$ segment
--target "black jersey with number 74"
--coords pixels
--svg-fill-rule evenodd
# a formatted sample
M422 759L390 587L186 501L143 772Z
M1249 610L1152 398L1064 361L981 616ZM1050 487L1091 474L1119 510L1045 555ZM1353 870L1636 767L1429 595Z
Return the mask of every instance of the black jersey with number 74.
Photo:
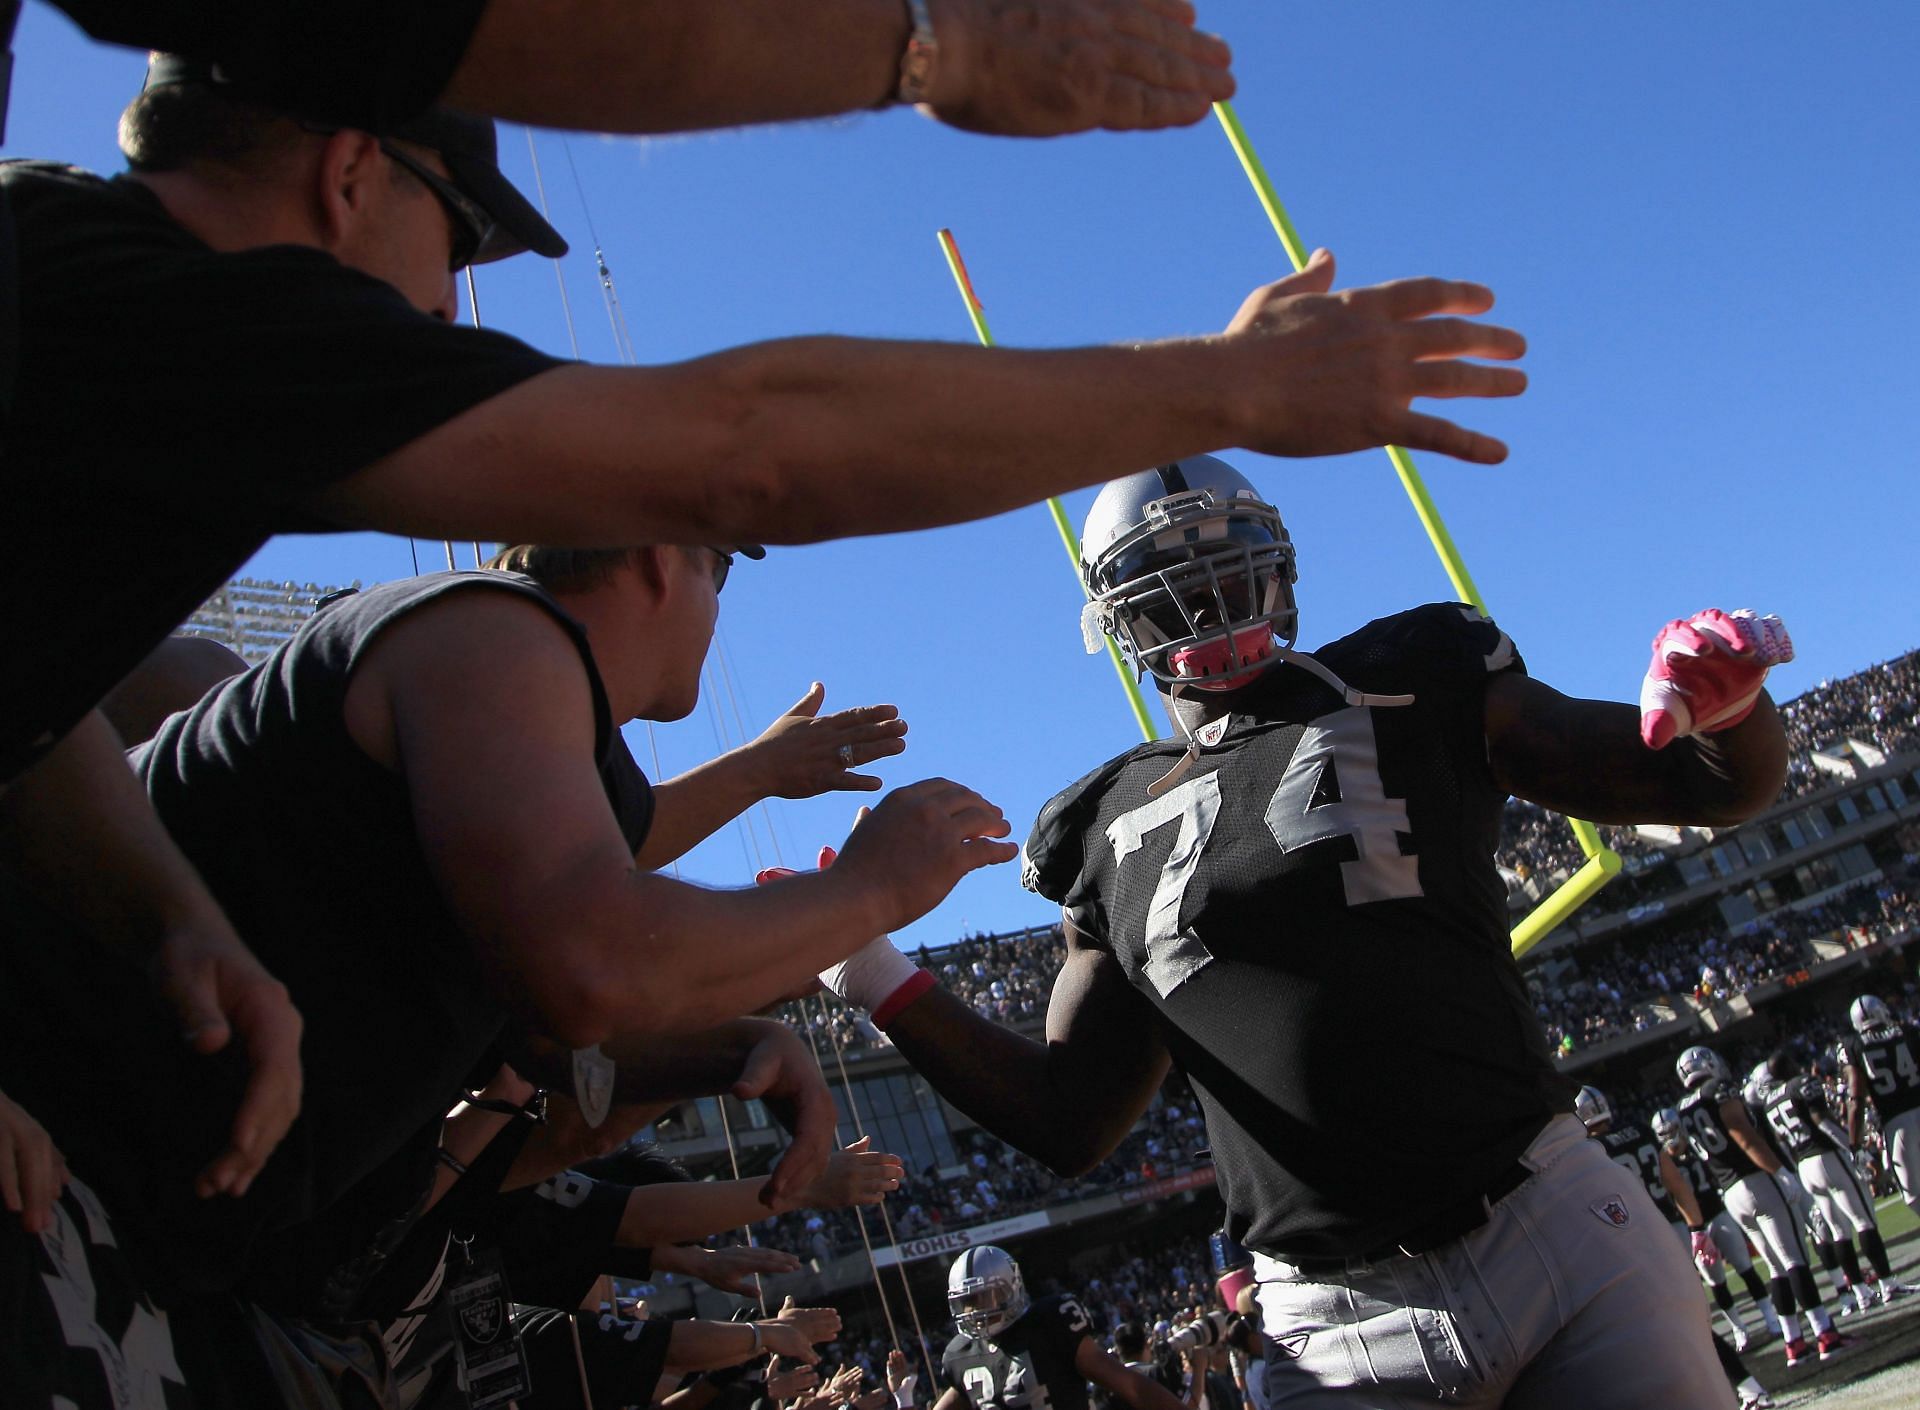
M1312 655L1372 703L1354 704L1312 672L1292 663L1273 666L1231 696L1231 719L1180 780L1154 797L1147 791L1185 752L1182 740L1139 746L1085 777L1047 804L1026 846L1027 885L1060 904L1087 942L1109 951L1157 1014L1164 1041L1201 1096L1232 1235L1280 1258L1347 1256L1402 1237L1439 1211L1488 1187L1570 1097L1548 1058L1542 1029L1510 951L1506 888L1493 862L1505 798L1487 762L1483 698L1491 675L1525 670L1508 637L1492 622L1464 604L1432 604L1374 622Z

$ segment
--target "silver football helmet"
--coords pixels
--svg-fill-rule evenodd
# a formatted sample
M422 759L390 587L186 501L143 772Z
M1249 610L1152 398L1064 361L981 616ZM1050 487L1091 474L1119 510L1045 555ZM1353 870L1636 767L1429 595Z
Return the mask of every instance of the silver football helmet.
M989 1339L1006 1329L1028 1310L1030 1302L1018 1265L1005 1250L992 1244L967 1248L951 1266L948 1282L948 1304L959 1331L967 1336Z
M1574 1111L1589 1131L1601 1124L1612 1122L1612 1113L1607 1098L1597 1087L1586 1085L1579 1090L1574 1102Z
M1276 634L1290 645L1297 631L1295 552L1277 509L1260 497L1246 478L1224 462L1204 454L1115 480L1101 489L1084 523L1080 571L1089 601L1082 618L1088 652L1101 649L1100 632L1113 636L1140 669L1165 682L1226 686L1243 679L1273 654Z
M1763 1109L1779 1083L1773 1075L1768 1060L1763 1060L1750 1071L1742 1088L1742 1096L1749 1105Z
M1676 1144L1681 1140L1682 1134L1681 1120L1676 1109L1672 1107L1662 1107L1654 1113L1651 1123L1655 1137L1664 1146Z
M1704 1046L1693 1046L1685 1050L1676 1061L1676 1073L1684 1088L1691 1089L1709 1080L1730 1081L1731 1073L1724 1059L1716 1051Z
M1894 1022L1893 1016L1885 1001L1874 995L1868 994L1857 997L1850 1006L1849 1017L1851 1024L1857 1033L1865 1034L1870 1031L1891 1026Z

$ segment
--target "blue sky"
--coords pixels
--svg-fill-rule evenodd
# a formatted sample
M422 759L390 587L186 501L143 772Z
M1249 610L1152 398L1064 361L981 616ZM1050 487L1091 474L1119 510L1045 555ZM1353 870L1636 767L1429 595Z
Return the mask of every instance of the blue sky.
M1483 279L1500 294L1497 316L1529 335L1532 390L1518 403L1452 406L1514 447L1494 470L1423 457L1426 478L1484 595L1540 677L1571 693L1631 699L1659 624L1708 604L1780 612L1801 655L1774 677L1781 698L1920 644L1907 420L1916 406L1920 113L1909 58L1920 44L1920 8L1891 0L1814 9L1789 3L1436 4L1399 0L1306 7L1215 0L1201 15L1236 46L1240 113L1304 236L1339 255L1343 284L1428 273ZM1002 343L1053 346L1211 331L1286 264L1218 128L1018 144L955 134L904 112L797 126L647 140L539 136L540 160L556 221L575 249L562 266L584 357L617 357L591 259L597 231L642 361L668 361L759 338L817 332L965 340L971 334L933 239L953 227ZM753 729L823 678L831 706L890 699L911 721L910 751L883 771L890 785L937 773L970 782L1004 806L1021 836L1049 794L1137 737L1106 661L1081 654L1077 587L1042 508L960 528L789 550L738 570L725 595L721 635L739 709ZM1302 645L1315 645L1386 613L1451 593L1383 455L1307 462L1230 455L1281 507L1300 552ZM37 2L22 22L8 151L112 170L117 110L139 85L140 56L97 48ZM249 571L323 583L386 580L412 571L406 540L350 535L275 541ZM569 348L553 266L525 257L479 273L485 319L555 353ZM906 938L927 943L1051 918L1006 866L973 877ZM723 833L688 859L686 875L740 885L773 850L764 824ZM854 799L775 805L774 838L789 863L844 830ZM654 733L669 775L714 752L719 734L707 710ZM502 128L503 166L531 190L525 132ZM652 770L648 737L633 729L635 754Z

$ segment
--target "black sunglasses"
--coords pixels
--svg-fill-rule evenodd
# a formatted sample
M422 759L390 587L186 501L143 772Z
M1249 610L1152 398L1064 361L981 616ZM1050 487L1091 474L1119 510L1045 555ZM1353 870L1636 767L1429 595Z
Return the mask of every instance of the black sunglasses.
M484 210L449 181L419 159L383 139L379 144L382 152L425 184L440 200L450 217L450 270L457 272L472 264L495 227L493 220Z
M710 547L710 551L716 555L717 562L713 570L714 589L717 594L723 589L729 577L735 558L733 554L717 548Z

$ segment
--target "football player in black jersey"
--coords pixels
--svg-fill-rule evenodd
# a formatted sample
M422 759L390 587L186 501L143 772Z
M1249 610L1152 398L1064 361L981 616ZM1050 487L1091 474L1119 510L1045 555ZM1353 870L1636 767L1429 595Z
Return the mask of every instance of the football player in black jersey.
M1661 631L1640 708L1567 698L1528 678L1511 640L1472 606L1436 603L1379 620L1311 654L1294 650L1294 551L1279 515L1236 470L1204 456L1115 480L1095 500L1082 546L1088 642L1110 633L1161 688L1177 736L1126 751L1049 802L1026 844L1026 884L1063 906L1068 954L1054 989L1045 1044L996 1028L879 940L822 979L874 1018L942 1094L1002 1138L1067 1173L1086 1170L1124 1137L1176 1062L1201 1096L1231 1234L1256 1253L1264 1331L1289 1353L1271 1358L1270 1394L1563 1407L1729 1404L1704 1310L1645 1190L1583 1137L1509 947L1506 891L1492 862L1509 793L1597 821L1733 824L1771 803L1785 775L1786 740L1761 680L1790 650L1777 620L1706 612Z
M1854 999L1849 1016L1857 1036L1840 1041L1839 1053L1848 1078L1848 1141L1858 1145L1865 1103L1870 1099L1877 1110L1888 1157L1905 1202L1920 1215L1920 1062L1915 1061L1920 1044L1897 1020L1883 1000L1871 994Z
M1680 1179L1672 1157L1665 1152L1657 1138L1632 1121L1615 1122L1609 1101L1598 1088L1585 1084L1575 1097L1574 1109L1592 1139L1600 1141L1616 1164L1645 1182L1648 1193L1661 1213L1679 1219L1681 1229L1700 1231L1689 1238L1697 1265L1704 1274L1709 1267L1719 1271L1719 1259L1704 1225L1703 1210ZM1737 1316L1723 1279L1716 1287L1720 1307L1732 1326L1736 1343L1731 1347L1715 1332L1714 1345L1724 1373L1740 1399L1741 1410L1760 1410L1773 1404L1765 1389L1737 1358L1749 1342L1746 1329Z
M1871 1196L1856 1169L1850 1141L1817 1082L1808 1079L1792 1054L1782 1049L1767 1059L1770 1079L1764 1115L1783 1149L1794 1162L1801 1183L1835 1237L1839 1259L1862 1312L1876 1301L1883 1303L1912 1290L1894 1280ZM1855 1237L1868 1257L1869 1269L1863 1274L1853 1248Z
M1660 1215L1681 1231L1697 1268L1714 1293L1715 1300L1730 1326L1735 1352L1746 1350L1751 1335L1738 1313L1726 1280L1727 1273L1702 1209L1658 1137L1634 1120L1615 1120L1608 1098L1597 1088L1587 1084L1576 1095L1574 1108L1591 1138L1600 1142L1614 1162L1643 1182Z
M1729 1273L1739 1275L1769 1334L1779 1336L1780 1328L1767 1285L1755 1270L1747 1236L1727 1210L1685 1136L1677 1109L1667 1106L1656 1111L1650 1123L1667 1161L1661 1166L1664 1198L1655 1201L1691 1254L1696 1242L1692 1233L1703 1228L1713 1247L1693 1255L1697 1271L1726 1317L1742 1333L1734 1338L1741 1351L1752 1337L1735 1308L1735 1300L1729 1285ZM1688 1195L1692 1195L1693 1207L1681 1207Z
M958 1330L942 1357L942 1372L949 1385L932 1410L1089 1410L1088 1381L1096 1383L1133 1410L1190 1410L1162 1384L1123 1364L1096 1342L1086 1313L1075 1299L1060 1294L1032 1301L1017 1264L1001 1247L981 1244L963 1251L949 1273L948 1300Z
M1798 1181L1758 1128L1724 1060L1710 1048L1695 1045L1682 1052L1675 1065L1686 1094L1677 1107L1689 1142L1730 1213L1765 1256L1772 1271L1770 1290L1790 1367L1806 1358L1810 1351L1799 1333L1797 1311L1803 1308L1816 1335L1820 1360L1827 1360L1851 1344L1832 1325L1811 1272L1794 1205L1781 1181Z

